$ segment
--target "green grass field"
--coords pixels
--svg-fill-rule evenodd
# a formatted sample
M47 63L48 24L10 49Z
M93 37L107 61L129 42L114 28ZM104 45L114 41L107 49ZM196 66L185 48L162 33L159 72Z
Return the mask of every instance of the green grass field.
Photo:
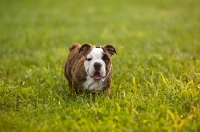
M104 132L161 131L200 132L200 0L154 0L150 1L140 0L129 0L125 1L119 0L101 0L97 1L85 0L64 1L60 0L53 1L43 0L38 0L34 1L28 0L1 0L0 5L0 132L19 131L27 132L30 131L37 132L50 131L54 132L59 131L75 132L79 131L94 132L98 131ZM63 69L65 61L69 52L69 46L75 42L82 44L87 43L98 45L112 44L116 48L118 55L113 55L113 62L114 70L111 94L109 99L102 95L94 98L83 95L73 97L69 96L68 84L63 74Z

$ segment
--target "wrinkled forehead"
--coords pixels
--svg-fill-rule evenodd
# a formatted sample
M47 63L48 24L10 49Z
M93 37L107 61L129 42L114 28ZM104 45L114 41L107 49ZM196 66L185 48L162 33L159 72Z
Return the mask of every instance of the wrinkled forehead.
M99 59L102 58L102 57L104 53L103 49L100 47L93 46L93 48L92 48L90 53L87 55L88 57L99 58Z

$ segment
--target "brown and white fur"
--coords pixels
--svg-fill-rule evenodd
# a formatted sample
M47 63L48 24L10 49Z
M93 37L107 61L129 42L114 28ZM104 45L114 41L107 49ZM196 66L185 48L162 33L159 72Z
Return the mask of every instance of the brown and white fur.
M85 90L91 93L98 93L102 91L106 91L108 96L110 95L110 91L112 76L112 66L111 59L112 55L117 54L116 50L115 49L112 45L98 46L94 46L90 44L85 44L81 46L80 44L74 43L70 48L70 52L67 59L66 64L65 62L64 74L68 81L68 84L71 90L75 90L76 93L79 93Z

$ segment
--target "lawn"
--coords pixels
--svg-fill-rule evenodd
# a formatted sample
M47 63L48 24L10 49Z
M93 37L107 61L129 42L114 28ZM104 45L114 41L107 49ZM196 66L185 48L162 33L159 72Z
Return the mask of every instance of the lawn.
M38 0L34 1L28 0L1 0L0 9L0 132L19 131L27 132L28 131L42 132L49 131L91 132L96 131L108 132L157 131L183 131L200 132L200 0L154 0L150 1L140 0L101 0L97 1L85 0L63 1L65 0ZM113 65L114 69L111 94L110 99L103 95L95 98L83 94L78 96L70 96L67 82L63 74L63 67L68 54L70 45L76 42L81 44L88 43L99 45L112 44L116 49L119 54L113 56Z

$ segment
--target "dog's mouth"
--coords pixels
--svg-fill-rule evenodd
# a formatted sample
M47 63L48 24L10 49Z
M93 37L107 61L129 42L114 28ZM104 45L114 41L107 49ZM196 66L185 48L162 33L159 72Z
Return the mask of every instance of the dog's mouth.
M93 79L98 81L102 79L103 78L100 74L99 72L95 72L93 76L92 77Z

